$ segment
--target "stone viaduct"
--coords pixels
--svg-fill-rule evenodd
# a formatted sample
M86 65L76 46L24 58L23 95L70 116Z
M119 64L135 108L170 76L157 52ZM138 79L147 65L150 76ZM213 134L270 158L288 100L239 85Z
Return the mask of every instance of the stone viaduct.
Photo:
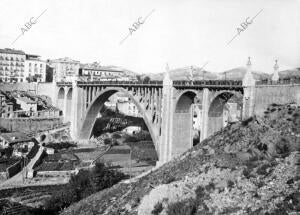
M58 107L62 109L66 121L71 121L71 134L73 138L77 140L90 138L95 121L98 114L105 101L112 95L117 92L121 92L127 95L135 104L141 113L150 133L158 154L160 164L164 163L192 147L193 143L192 137L193 137L192 121L193 117L193 108L196 104L202 112L201 116L200 141L206 138L223 127L223 113L225 105L230 99L234 99L240 107L241 111L241 118L244 119L256 114L261 115L268 104L275 103L290 103L292 102L300 104L300 80L280 80L264 81L258 82L254 80L251 70L251 63L249 59L247 66L247 71L243 81L223 80L179 81L171 81L168 67L163 81L151 81L146 83L134 82L82 82L78 81L68 82L59 82L52 85L51 96ZM275 64L274 77L278 72L278 68Z

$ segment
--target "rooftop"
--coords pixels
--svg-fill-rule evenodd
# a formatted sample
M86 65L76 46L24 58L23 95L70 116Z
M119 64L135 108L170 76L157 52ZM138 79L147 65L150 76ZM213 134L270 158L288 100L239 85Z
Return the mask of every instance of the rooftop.
M26 60L43 61L39 58L41 57L38 55L26 54Z
M6 48L4 49L0 49L0 53L12 54L16 54L25 55L25 52L21 51L23 50L18 50Z
M50 60L50 62L55 62L53 63L57 62L60 63L66 62L71 63L80 63L80 61L74 60L68 57L63 57L65 58L61 58Z
M80 67L82 69L92 70L97 71L101 71L116 72L123 72L125 71L113 69L111 67L101 66L96 66L88 64L81 64Z
M32 104L36 104L37 102L30 99L26 97L16 97L17 100L20 100L27 103Z
M1 137L6 141L10 143L24 142L28 142L31 141L32 138L28 137L25 133L19 132L13 132L11 133L1 133L0 136Z

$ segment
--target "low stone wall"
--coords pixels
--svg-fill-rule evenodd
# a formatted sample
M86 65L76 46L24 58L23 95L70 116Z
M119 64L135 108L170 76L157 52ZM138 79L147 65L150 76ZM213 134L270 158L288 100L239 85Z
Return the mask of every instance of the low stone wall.
M6 180L7 178L7 173L5 172L0 172L0 182Z
M11 132L17 131L28 132L33 132L41 130L48 130L58 126L56 125L62 124L62 119L61 117L53 118L42 118L38 117L40 118L11 118L13 119L7 118L0 118L0 127L2 127Z
M31 92L35 93L37 88L37 83L12 83L14 84L10 83L0 83L0 90L3 91L11 91L15 90L24 91L31 91Z
M37 171L36 176L43 177L51 177L66 176L71 176L71 174L75 174L79 171L77 170L69 170L67 171Z
M22 163L24 160L23 158L11 166L6 169L8 179L9 178L10 178L17 174L18 173L22 170Z

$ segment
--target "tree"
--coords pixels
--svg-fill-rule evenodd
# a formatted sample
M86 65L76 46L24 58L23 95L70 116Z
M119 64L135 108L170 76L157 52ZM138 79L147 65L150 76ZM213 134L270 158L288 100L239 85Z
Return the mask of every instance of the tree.
M150 77L148 76L144 76L146 77L142 80L147 83L150 82Z
M140 82L142 82L142 80L141 75L136 75L136 79Z

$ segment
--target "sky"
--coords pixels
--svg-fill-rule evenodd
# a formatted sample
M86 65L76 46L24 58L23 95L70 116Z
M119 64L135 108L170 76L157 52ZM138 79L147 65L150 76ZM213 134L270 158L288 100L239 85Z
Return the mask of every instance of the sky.
M300 0L165 0L44 0L0 0L0 48L11 48L23 50L27 53L40 55L42 59L55 59L63 57L69 57L82 63L98 61L103 65L113 65L125 68L142 74L164 72L167 62L171 69L193 65L201 67L206 63L205 70L213 72L219 72L246 65L248 56L251 56L253 70L269 73L273 71L274 62L277 58L280 70L295 68L300 66ZM129 30L137 20L144 21L134 32ZM242 29L241 24L252 19L258 13L253 22ZM25 24L35 19L41 15L31 27L26 29ZM151 14L145 21L143 20L152 10ZM13 42L20 34L20 38ZM119 44L128 35L124 42ZM232 42L227 44L236 35Z

